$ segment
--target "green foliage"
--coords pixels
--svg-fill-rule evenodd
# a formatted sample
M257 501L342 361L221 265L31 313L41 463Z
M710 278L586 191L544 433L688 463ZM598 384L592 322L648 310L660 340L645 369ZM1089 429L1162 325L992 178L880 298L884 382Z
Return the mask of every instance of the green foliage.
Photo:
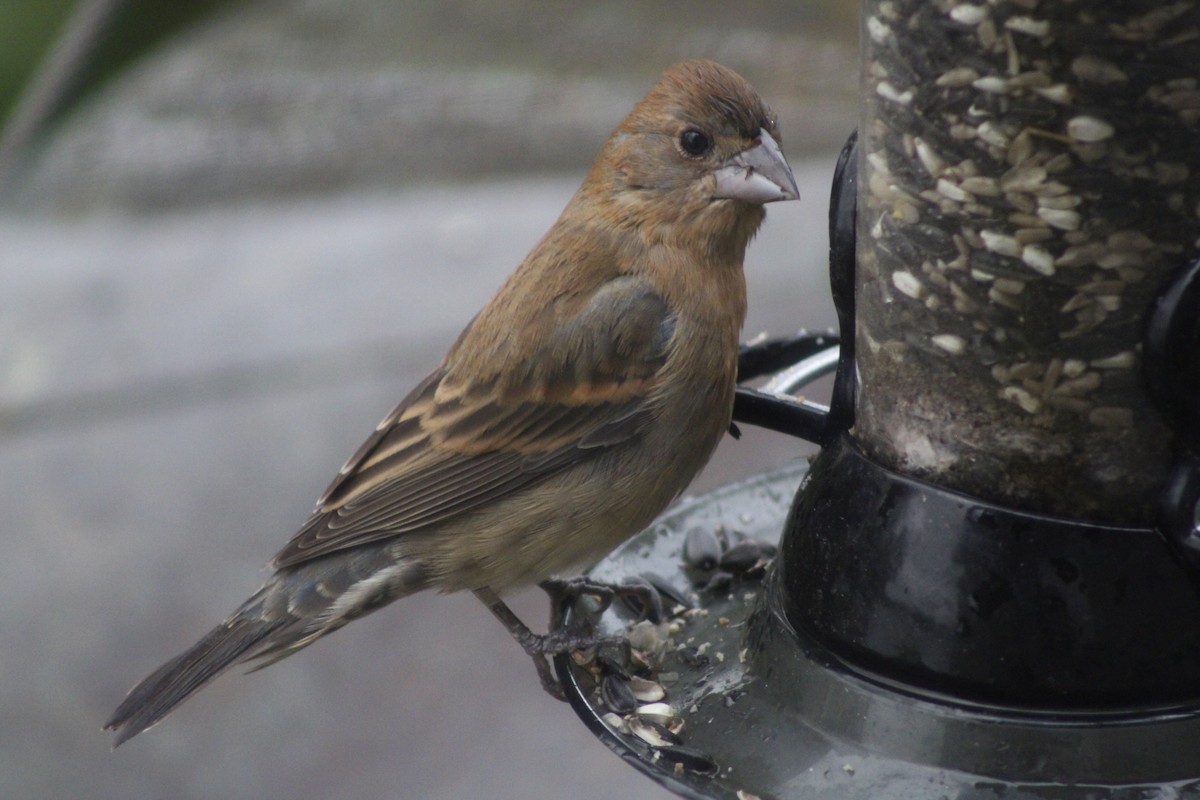
M56 111L60 113L139 57L176 32L228 0L124 0L100 38L95 49L73 77L73 82ZM0 97L0 121L7 120L22 92L43 62L75 9L82 0L0 0Z
M48 51L74 5L74 0L0 0L0 94L0 120L7 119L22 89L30 79Z

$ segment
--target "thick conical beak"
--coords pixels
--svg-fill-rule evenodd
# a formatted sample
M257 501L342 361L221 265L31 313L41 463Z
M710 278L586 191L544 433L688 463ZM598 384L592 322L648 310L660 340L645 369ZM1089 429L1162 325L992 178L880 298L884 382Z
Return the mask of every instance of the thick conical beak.
M761 129L756 145L734 156L714 172L715 184L713 198L737 199L756 204L785 200L798 199L799 193L793 174L778 144L765 129Z

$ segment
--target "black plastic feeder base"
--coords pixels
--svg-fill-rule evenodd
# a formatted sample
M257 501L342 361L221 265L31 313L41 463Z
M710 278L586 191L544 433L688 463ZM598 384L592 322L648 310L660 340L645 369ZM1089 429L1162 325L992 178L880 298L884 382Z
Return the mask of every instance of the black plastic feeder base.
M1200 800L1200 692L1194 646L1200 626L1200 605L1189 575L1151 531L1083 526L1008 512L883 471L845 441L826 446L798 496L803 465L771 473L683 504L592 570L596 579L619 582L646 577L676 599L673 616L664 626L639 625L631 633L645 651L623 666L584 654L558 658L557 669L577 714L620 756L683 798L817 798L939 800L958 798L1163 799ZM774 540L786 527L785 540L765 579L752 571L719 579L683 555L690 532L723 531L727 549L743 539ZM674 733L666 743L645 732L639 709L614 711L602 684L621 668L663 686L667 696L652 707L661 722L665 701ZM593 619L607 633L630 633L633 613L616 607Z

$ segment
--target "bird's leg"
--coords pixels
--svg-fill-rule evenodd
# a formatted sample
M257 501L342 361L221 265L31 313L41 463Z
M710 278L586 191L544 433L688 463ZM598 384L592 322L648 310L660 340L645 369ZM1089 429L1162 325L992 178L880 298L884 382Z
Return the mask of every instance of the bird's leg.
M500 598L488 586L472 590L475 595L505 627L533 662L543 688L549 694L559 700L566 700L562 688L550 668L547 656L604 645L628 646L624 639L597 637L586 631L567 628L562 625L562 611L557 612L558 626L545 635L539 635L530 630ZM599 587L599 593L603 595L607 589L609 603L615 591L604 584L588 584L589 591L580 591L579 594L593 593L589 587ZM563 609L563 602L554 602L554 607ZM556 615L552 611L552 622Z
M563 690L550 668L545 647L547 637L536 634L528 628L502 600L488 586L473 590L474 595L482 602L505 627L510 634L532 659L543 689L554 698L565 701Z

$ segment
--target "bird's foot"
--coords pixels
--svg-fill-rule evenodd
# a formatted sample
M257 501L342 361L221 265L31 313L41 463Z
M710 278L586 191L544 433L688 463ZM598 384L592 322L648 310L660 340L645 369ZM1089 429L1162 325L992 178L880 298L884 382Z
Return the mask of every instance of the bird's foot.
M592 648L609 648L616 647L628 651L628 642L622 637L598 637L591 631L582 627L559 625L544 635L533 633L493 591L485 587L475 590L473 594L485 604L532 660L543 688L547 693L559 700L565 700L565 695L551 668L549 659L554 655ZM591 591L582 591L578 594L591 594Z
M583 596L595 597L599 604L596 614L604 613L615 598L621 598L640 617L658 625L665 618L661 595L648 581L639 577L630 582L618 584L595 581L583 576L564 579L556 578L543 581L538 585L549 595L551 602L551 632L562 628L567 607Z
M556 655L581 651L606 654L606 663L617 665L627 665L630 661L630 646L627 638L596 636L593 631L576 628L561 628L544 635L532 634L528 637L521 637L517 640L533 661L543 688L549 694L559 700L566 700L562 687L551 669L550 661ZM626 671L621 666L617 671Z

